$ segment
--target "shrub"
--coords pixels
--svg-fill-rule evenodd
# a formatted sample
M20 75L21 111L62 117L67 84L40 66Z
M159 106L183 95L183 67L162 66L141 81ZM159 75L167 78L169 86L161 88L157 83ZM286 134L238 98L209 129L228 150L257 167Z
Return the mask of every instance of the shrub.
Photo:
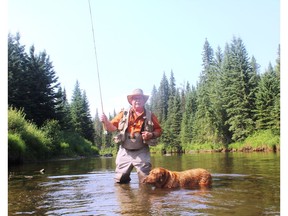
M95 154L95 150L96 146L93 150L92 147L92 143L79 135L80 134L69 132L64 132L63 134L63 138L64 142L69 143L71 151L76 153L78 155L83 156L87 156L93 154ZM99 153L98 149L97 151L97 155Z
M8 134L8 161L11 163L16 163L23 162L23 155L25 151L26 145L25 147L25 143L19 134L13 133L15 134L9 133Z
M8 131L12 133L17 133L21 134L25 129L27 122L25 119L25 115L23 111L24 110L17 110L16 108L10 107L8 111Z
M61 130L61 128L59 122L56 120L47 120L44 124L41 129L45 134L45 135L49 140L48 147L53 155L59 155L61 151L61 147L60 146L63 140L63 133Z
M25 160L35 160L40 159L42 160L49 157L48 151L49 152L48 144L50 141L46 136L44 132L37 128L37 126L32 123L25 120L25 115L22 110L18 110L14 108L9 108L8 113L8 130L10 134L10 135L15 134L20 138L22 139L25 144L25 150L23 153L23 158L25 158ZM13 157L13 152L12 149L9 153L8 151L8 158L10 153L11 154L12 154L10 157Z
M68 156L74 156L73 152L72 152L69 144L65 142L61 142L60 145L60 150L59 155Z
M243 141L239 143L234 143L229 145L229 148L241 150L249 149L250 150L273 150L276 148L280 149L279 148L280 144L280 137L278 134L274 134L272 130L263 130L255 132L252 136L247 137L244 141Z
M22 138L25 142L27 147L27 151L26 153L28 158L26 159L33 159L31 160L38 159L45 159L49 158L49 151L48 144L50 141L46 136L44 132L40 130L34 125L31 123L27 123L26 128L26 129L21 135Z

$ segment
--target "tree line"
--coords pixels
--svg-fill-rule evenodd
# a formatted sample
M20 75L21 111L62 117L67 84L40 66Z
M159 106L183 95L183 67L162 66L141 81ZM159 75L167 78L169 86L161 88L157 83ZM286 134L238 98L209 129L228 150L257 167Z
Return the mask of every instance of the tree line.
M150 103L150 107L154 113L158 116L164 129L163 135L161 139L164 144L178 149L185 144L199 144L203 143L220 144L227 148L230 143L235 142L242 141L249 136L260 130L272 130L275 135L280 135L280 46L278 50L278 55L275 68L269 63L267 68L264 73L260 73L258 65L254 56L249 57L244 44L240 38L233 37L231 43L227 43L223 53L219 46L215 52L206 38L202 53L202 69L199 80L196 87L189 84L189 82L181 88L177 88L175 84L175 80L173 71L171 71L169 81L164 73L162 80L158 89L154 86Z
M18 32L15 36L11 34L8 35L8 104L9 108L8 117L8 154L11 154L11 160L23 160L22 155L16 154L12 154L14 151L23 153L22 142L26 141L29 150L25 150L30 157L34 147L29 147L32 138L27 138L25 135L29 134L29 128L33 128L34 135L38 133L36 127L45 132L46 139L41 139L38 137L33 137L41 148L33 157L36 158L44 152L46 152L46 158L56 156L67 155L71 156L97 153L97 149L94 143L94 128L88 101L85 90L81 90L79 82L76 81L71 100L69 104L66 94L66 90L62 88L59 82L51 60L45 51L39 53L35 53L35 47L32 45L27 53L25 49L25 45L20 44L20 35ZM30 124L21 124L23 117ZM59 136L59 132L64 132L60 135ZM47 141L51 143L46 145ZM15 110L19 112L15 114ZM20 142L16 141L20 139Z
M226 147L233 142L243 140L256 131L263 130L271 130L278 136L280 132L280 46L275 67L270 62L264 73L260 73L258 65L253 55L250 59L243 42L240 38L234 37L231 42L226 44L223 53L219 46L215 52L206 38L202 53L202 69L197 86L190 85L188 82L177 88L173 71L171 71L169 81L164 71L162 79L158 88L154 85L147 107L151 109L158 117L163 129L163 134L160 141L166 147L180 150L183 145L204 144L202 143L220 144ZM76 81L70 104L68 101L65 88L62 89L54 70L52 62L46 52L35 53L35 47L31 45L28 54L25 50L25 45L20 44L20 33L8 35L8 106L25 112L25 118L40 128L46 125L50 121L56 121L60 131L66 131L77 134L92 143L92 145L103 149L115 146L112 140L112 134L105 134L97 111L95 117L91 117L89 105L85 90L80 90L80 83ZM114 112L108 117L112 118L117 114Z

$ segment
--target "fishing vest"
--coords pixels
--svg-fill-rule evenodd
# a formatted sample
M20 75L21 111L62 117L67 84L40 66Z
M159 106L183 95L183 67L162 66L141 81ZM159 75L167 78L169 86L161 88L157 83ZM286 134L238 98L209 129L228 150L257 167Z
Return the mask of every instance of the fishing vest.
M143 131L153 132L154 130L154 124L152 120L152 115L151 111L145 109L144 123L143 123L141 132L138 134L138 133L133 136L135 137L130 137L130 134L126 132L127 128L128 128L129 116L130 110L124 110L123 112L123 116L118 125L118 132L114 138L113 137L114 142L120 144L126 149L131 150L135 150L140 149L148 145L150 146L154 146L157 144L157 140L155 138L147 140L143 140L142 137L141 133Z

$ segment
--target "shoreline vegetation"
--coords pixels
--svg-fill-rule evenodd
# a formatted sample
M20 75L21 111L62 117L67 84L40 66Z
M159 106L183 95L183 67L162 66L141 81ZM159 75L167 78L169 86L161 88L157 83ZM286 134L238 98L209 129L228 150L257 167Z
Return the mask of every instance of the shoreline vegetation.
M222 50L219 46L214 50L206 38L204 42L202 56L203 62L197 85L191 85L188 80L177 87L173 69L171 70L169 79L164 70L159 86L153 85L146 108L152 111L157 117L163 130L158 146L150 148L152 153L167 154L177 153L222 152L280 151L280 44L278 50L274 67L269 61L266 68L261 68L253 55L249 55L241 38L234 37ZM36 53L33 44L27 53L26 46L20 43L20 32L15 35L8 34L8 161L8 165L13 164L62 158L80 158L116 155L118 146L113 142L113 133L105 133L97 108L94 118L92 118L86 91L81 89L79 81L77 80L70 100L68 99L65 88L61 84L48 54L44 51ZM110 121L117 114L115 109L113 114L109 113Z
M78 159L90 157L97 157L102 156L107 157L116 156L118 150L116 145L104 148L98 148L90 142L74 132L65 131L61 131L58 126L57 122L53 121L47 122L43 127L39 128L31 122L25 120L25 115L23 111L10 108L8 112L8 156L9 164L19 164L27 162L34 162L52 160L63 160ZM172 148L160 142L157 146L150 147L151 154L166 154L183 153L187 154L207 152L213 153L214 152L280 152L280 136L276 134L271 130L265 130L261 131L258 131L241 142L232 143L224 147L223 144L207 143L198 144L194 143L186 144L178 148Z

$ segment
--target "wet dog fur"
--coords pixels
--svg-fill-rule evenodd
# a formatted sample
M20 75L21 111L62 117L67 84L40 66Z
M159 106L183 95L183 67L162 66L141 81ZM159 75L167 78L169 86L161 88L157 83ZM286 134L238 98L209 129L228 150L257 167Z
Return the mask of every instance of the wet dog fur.
M186 188L190 189L200 187L207 187L211 186L212 182L212 177L210 173L206 170L201 168L186 170L181 172L171 171L167 169L159 167L160 168L155 168L151 170L148 176L144 179L144 183L150 184L156 187L157 188Z

